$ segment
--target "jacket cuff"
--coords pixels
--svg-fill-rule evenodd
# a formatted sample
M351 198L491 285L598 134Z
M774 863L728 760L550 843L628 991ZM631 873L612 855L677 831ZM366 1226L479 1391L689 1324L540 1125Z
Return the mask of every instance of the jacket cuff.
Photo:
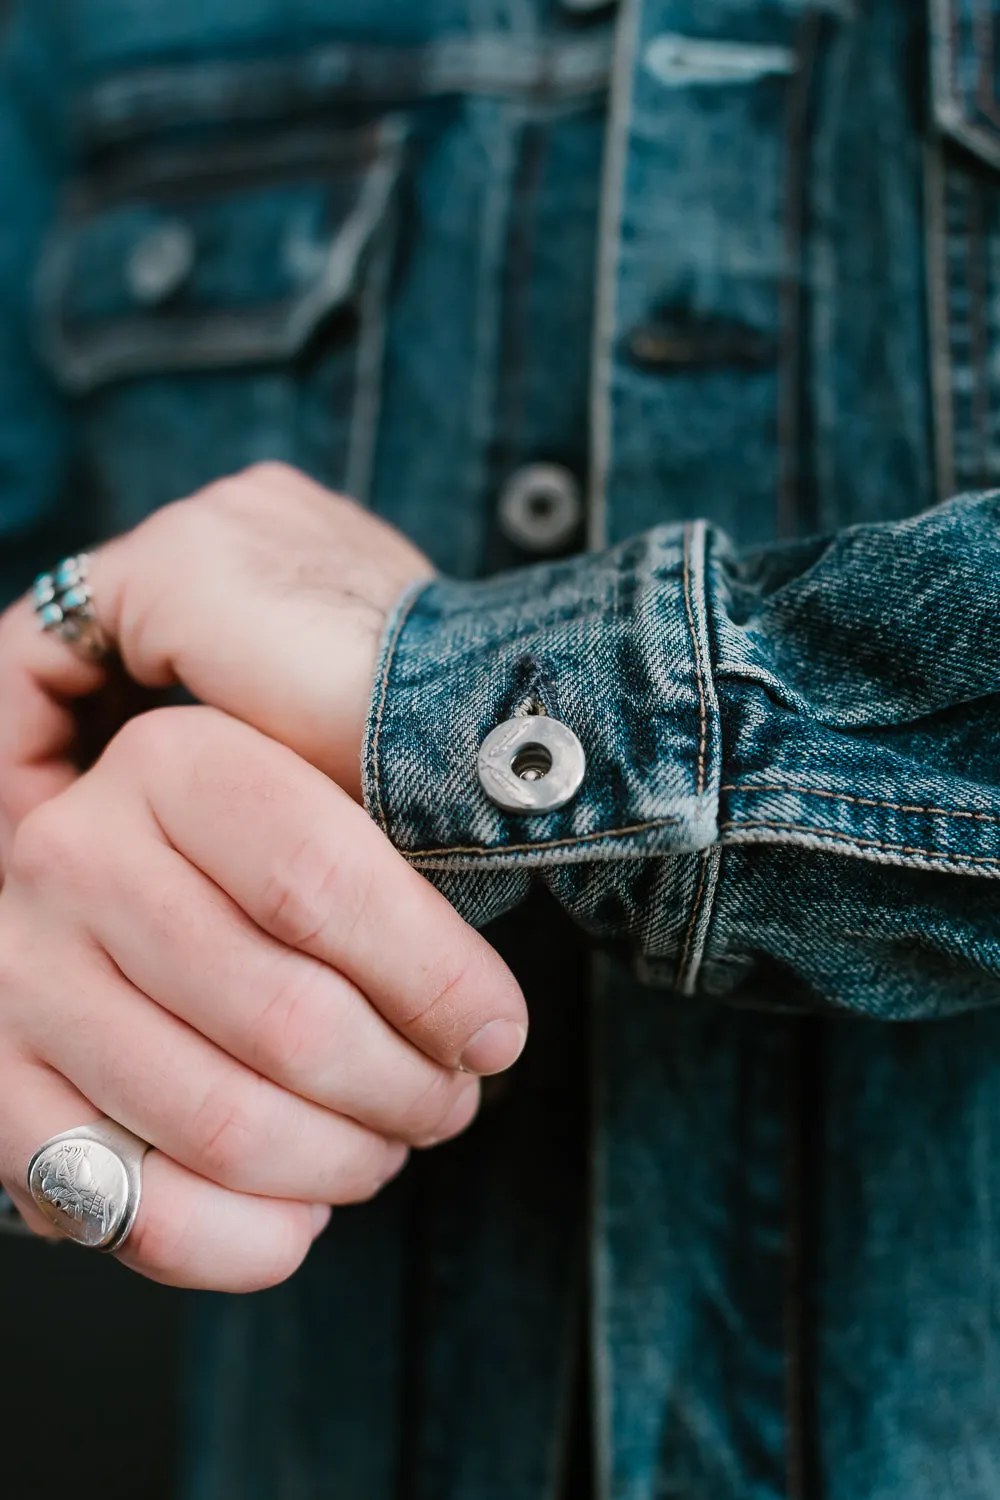
M706 528L661 527L608 552L534 567L475 583L436 579L404 596L386 629L364 749L363 780L367 808L396 847L424 872L470 878L436 880L471 921L484 921L520 899L532 871L595 865L705 849L716 840L720 753L718 710L710 669L705 592ZM506 812L492 802L479 782L478 749L493 728L521 713L542 711L570 727L582 743L587 765L580 790L566 806L546 813ZM588 907L600 903L601 890L589 890Z

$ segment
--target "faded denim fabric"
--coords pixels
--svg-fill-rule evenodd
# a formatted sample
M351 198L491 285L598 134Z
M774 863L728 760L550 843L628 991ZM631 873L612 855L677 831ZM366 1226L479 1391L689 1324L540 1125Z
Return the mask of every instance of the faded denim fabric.
M0 154L8 196L0 240L0 573L9 595L44 562L256 458L282 458L359 497L427 548L443 575L402 602L387 628L365 749L367 805L394 841L505 953L524 982L534 1024L527 1054L464 1139L420 1158L376 1204L341 1212L292 1283L253 1299L195 1298L187 1500L586 1500L579 1452L592 1445L596 1500L1000 1500L1000 964L998 511L1000 507L1000 6L996 0L619 0L34 0L17 10L0 93ZM581 794L545 818L502 815L480 792L474 760L482 736L529 696L575 728L589 757ZM510 479L534 462L558 463L581 486L586 515L555 557L501 524L499 500Z
M1000 971L1000 849L998 845L1000 609L1000 495L959 499L911 521L847 528L834 538L739 554L702 525L659 528L608 553L518 571L485 583L434 582L403 602L390 626L368 739L368 803L392 839L472 921L492 916L525 896L536 871L586 931L631 942L646 972L685 993L727 994L766 971L779 976L789 1007L847 1009L885 1019L924 1019L997 1002ZM582 791L567 807L541 817L504 813L477 786L476 747L528 697L574 727L589 766ZM733 876L721 850L739 850ZM697 895L687 888L696 851Z

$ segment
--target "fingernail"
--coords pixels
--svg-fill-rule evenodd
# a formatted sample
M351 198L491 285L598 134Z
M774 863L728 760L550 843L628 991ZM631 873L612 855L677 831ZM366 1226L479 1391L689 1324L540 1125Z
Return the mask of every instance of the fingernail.
M482 1028L467 1045L461 1057L461 1066L465 1071L482 1075L488 1075L500 1072L512 1065L522 1053L527 1037L527 1025L506 1020L492 1021Z
M311 1206L311 1212L313 1228L313 1239L317 1238L326 1228L330 1221L332 1210L330 1206L317 1204Z

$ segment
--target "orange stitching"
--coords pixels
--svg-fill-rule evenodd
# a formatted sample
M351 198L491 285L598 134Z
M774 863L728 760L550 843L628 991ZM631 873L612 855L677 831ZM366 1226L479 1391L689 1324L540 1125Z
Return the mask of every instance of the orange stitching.
M991 813L967 811L914 804L902 804L885 800L859 797L848 794L813 788L789 781L754 785L727 784L720 787L720 792L757 793L780 792L786 790L797 791L807 795L864 806L875 807L907 813L922 813L932 815L996 823L1000 822L1000 816Z
M953 863L970 863L998 865L996 856L981 856L963 855L925 849L921 847L896 844L879 840L861 839L840 831L790 823L763 821L742 822L728 821L719 825L720 834L728 829L748 830L757 828L793 832L837 840L861 847L875 848Z
M499 855L569 847L598 840L631 835L645 831L677 825L681 819L677 817L670 817L615 829L567 838L508 846L458 846L416 850L398 850L408 859L436 857L451 855Z
M701 874L690 917L683 947L677 967L675 983L675 988L680 990L700 910L706 882L709 856L706 850L701 856Z
M370 752L373 775L377 820L383 832L388 833L388 824L384 811L381 792L381 782L378 757L379 740L386 702L390 669L401 631L416 601L430 580L425 580L421 585L415 586L411 596L400 609L385 655L380 686L380 695L372 737Z
M697 766L698 770L697 792L700 797L704 791L704 769L706 742L706 707L702 669L700 645L695 628L691 598L690 575L690 551L692 539L692 528L689 523L684 529L683 563L683 588L686 614L692 641L694 656L699 699L699 741Z

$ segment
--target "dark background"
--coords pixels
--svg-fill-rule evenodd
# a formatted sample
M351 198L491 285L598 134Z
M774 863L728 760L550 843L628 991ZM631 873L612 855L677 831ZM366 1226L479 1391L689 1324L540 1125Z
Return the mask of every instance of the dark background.
M0 1491L4 1500L60 1500L71 1494L83 1500L169 1500L175 1483L177 1410L175 1376L190 1301L184 1293L151 1284L107 1257L72 1246L5 1235L0 1235Z
M62 1245L0 1234L0 1496L7 1500L64 1500L67 1493L88 1500L169 1500L176 1477L177 1425L176 1372L189 1304L185 1294L151 1284L106 1257ZM9 4L0 0L0 47Z

